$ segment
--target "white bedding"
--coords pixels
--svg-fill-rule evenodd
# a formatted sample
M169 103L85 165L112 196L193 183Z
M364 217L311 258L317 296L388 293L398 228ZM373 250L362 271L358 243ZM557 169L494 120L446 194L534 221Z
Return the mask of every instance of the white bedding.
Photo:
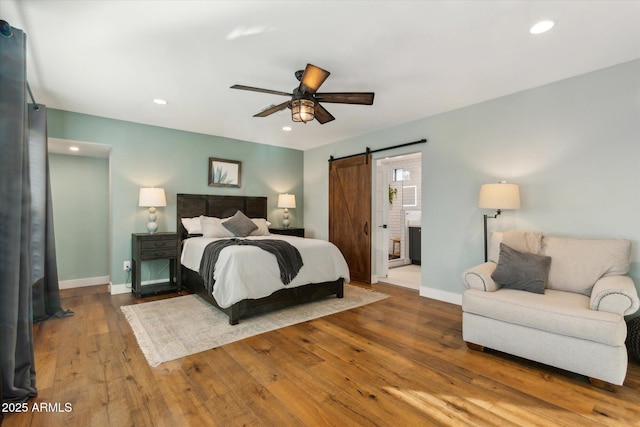
M265 297L280 289L285 288L280 277L280 271L274 255L255 246L230 246L222 250L215 266L214 276L215 282L213 296L221 308L226 308L243 299L255 299ZM350 280L348 266L338 248L331 243L323 240L302 238L291 236L271 234L267 236L250 236L246 239L256 240L265 239L278 239L287 241L299 250L304 264L295 278L285 287L289 288L307 284L334 281L342 277L347 284ZM205 248L209 243L221 239L201 237L185 239L180 262L186 267L194 271L199 272L201 258Z

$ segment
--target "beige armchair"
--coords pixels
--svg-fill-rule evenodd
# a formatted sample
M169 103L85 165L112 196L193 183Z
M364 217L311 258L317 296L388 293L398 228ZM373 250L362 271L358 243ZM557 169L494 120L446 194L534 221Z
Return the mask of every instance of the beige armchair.
M577 239L549 236L538 233L512 231L492 234L488 262L467 270L461 275L467 289L463 295L463 337L471 349L490 348L587 376L594 385L609 388L611 384L622 385L626 376L628 357L625 345L626 327L624 316L635 313L640 305L637 291L633 281L627 274L629 270L631 242L623 239ZM520 270L529 272L527 278L518 269L524 265ZM528 291L517 289L523 285Z

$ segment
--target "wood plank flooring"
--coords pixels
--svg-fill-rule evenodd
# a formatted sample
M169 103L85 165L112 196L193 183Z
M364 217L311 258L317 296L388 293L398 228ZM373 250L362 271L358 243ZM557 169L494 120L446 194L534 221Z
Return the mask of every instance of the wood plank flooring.
M62 291L63 307L74 310L74 317L50 320L34 326L38 396L29 403L29 412L8 414L2 426L229 426L252 425L275 426L367 426L466 425L489 426L619 426L640 425L640 364L631 360L625 385L613 393L592 387L586 378L493 351L482 353L467 349L461 337L461 307L420 297L416 291L379 283L371 287L393 297L372 304L264 334L151 368L147 363L119 306L151 301L158 296L137 300L130 294L110 296L105 286ZM33 411L33 405L48 404L49 411ZM71 404L71 411L64 412L65 404ZM59 403L60 412L50 412Z

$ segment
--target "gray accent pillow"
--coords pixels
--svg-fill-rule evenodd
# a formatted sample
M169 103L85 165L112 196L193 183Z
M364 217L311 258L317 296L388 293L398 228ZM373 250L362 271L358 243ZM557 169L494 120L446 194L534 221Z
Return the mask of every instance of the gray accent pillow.
M491 276L493 280L504 288L514 289L543 294L548 281L549 272L551 263L551 257L529 253L520 252L502 243L500 243L500 250L499 261L496 268Z
M237 211L231 218L223 222L222 224L226 229L230 231L236 236L241 237L245 237L255 230L259 227L249 218L240 211Z

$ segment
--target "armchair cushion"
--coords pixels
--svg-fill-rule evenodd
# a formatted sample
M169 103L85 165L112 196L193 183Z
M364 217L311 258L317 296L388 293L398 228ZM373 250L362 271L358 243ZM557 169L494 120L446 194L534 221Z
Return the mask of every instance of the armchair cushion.
M503 289L490 293L472 289L467 289L463 295L462 308L465 313L470 313L504 322L562 335L601 343L613 346L623 345L626 337L626 326L623 316L606 312L591 310L589 306L589 298L584 295L547 289L544 295L507 289Z
M549 236L544 236L542 253L553 258L552 266L550 270L548 288L552 289L580 293L589 297L596 281L602 277L607 276L624 275L628 273L630 264L631 241L622 239L580 239Z
M530 253L520 252L501 242L500 249L499 261L496 268L491 276L493 280L504 288L519 290L530 292L543 294L547 283L551 261L551 257Z

